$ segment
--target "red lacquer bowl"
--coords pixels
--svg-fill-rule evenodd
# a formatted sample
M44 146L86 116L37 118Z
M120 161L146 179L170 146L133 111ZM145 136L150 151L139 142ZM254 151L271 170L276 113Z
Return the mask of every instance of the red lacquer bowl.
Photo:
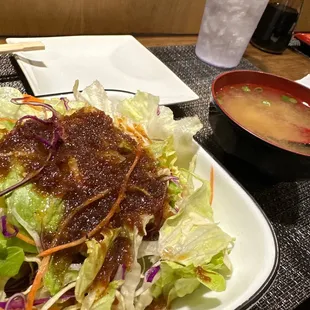
M215 139L226 153L237 157L254 166L262 172L278 179L285 180L307 179L310 178L310 156L284 149L275 144L261 138L234 121L226 111L222 109L216 98L216 93L221 89L226 86L237 84L257 84L263 87L266 86L276 89L285 93L289 93L294 97L308 103L310 102L310 89L304 86L284 78L270 74L256 71L239 70L237 71L229 71L218 76L212 83L212 101L209 116Z

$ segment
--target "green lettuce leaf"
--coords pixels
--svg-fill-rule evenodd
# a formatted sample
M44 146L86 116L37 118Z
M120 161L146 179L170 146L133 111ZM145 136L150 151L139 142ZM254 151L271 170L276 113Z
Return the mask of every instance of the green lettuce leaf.
M36 247L21 240L15 237L14 237L7 239L7 246L13 246L21 248L25 253L35 254L39 253L38 252ZM26 234L25 232L24 234Z
M18 226L19 228L24 227L34 240L39 239L37 236L41 231L43 226L44 229L52 232L56 230L63 214L63 205L61 199L51 196L43 196L33 189L35 188L31 183L18 188L11 193L7 195L5 200L7 208L7 214L9 217L9 221L14 225ZM6 177L0 180L0 191L15 184L22 179L22 169L16 165L14 167ZM34 237L33 233L36 234L37 237Z
M154 298L158 298L161 296L166 299L168 306L172 301L172 300L178 297L183 297L188 294L190 294L199 287L200 283L196 276L195 270L193 266L188 266L186 267L176 263L168 261L163 261L160 265L160 278L156 281L151 290Z
M62 287L66 284L65 282L65 278L68 277L68 274L72 274L68 271L68 269L71 263L71 259L70 261L67 256L64 256L60 254L57 254L53 256L49 265L48 271L45 273L43 281L44 281L44 286L48 289L52 296L53 295L54 295L60 291ZM77 276L77 273L75 279L72 279L72 281L76 280Z
M120 231L119 229L112 229L104 232L104 240L100 243L93 239L86 242L88 248L87 253L87 257L84 262L79 272L75 289L75 295L77 301L82 303L85 294L95 279L102 266L109 247L113 242L118 235Z
M177 262L186 266L192 265L199 266L209 263L213 257L228 247L232 243L233 239L227 234L221 230L217 224L213 222L213 213L209 203L209 183L204 180L202 186L191 195L184 199L181 205L179 213L167 219L160 231L159 244L159 250L162 259Z
M7 246L7 242L5 237L0 233L0 278L3 277L9 277L9 278L17 275L24 260L24 253L22 249L18 247L14 246Z
M203 266L202 267L198 267L196 271L197 277L200 283L201 283L210 289L210 290L218 292L224 291L226 288L226 282L224 276L212 270L205 269L207 268Z
M31 115L35 115L43 119L45 115L43 109L40 111L28 105L17 105L12 103L11 100L13 98L22 98L23 96L20 92L20 91L14 88L8 87L1 87L0 90L0 107L1 105L0 114L0 118L8 118L17 120L23 116L31 114Z
M8 246L10 239L6 238L0 233L0 301L4 301L6 295L4 291L5 286L7 282L10 278L18 276L20 270L25 258L25 256L22 248L15 246Z
M124 281L114 281L110 283L103 297L94 303L90 309L91 310L110 310L115 299L116 295L116 291L123 282Z
M193 156L196 154L198 147L193 141L193 136L202 128L202 124L197 116L193 117L188 117L178 120L174 120L173 111L167 107L159 106L159 98L150 94L138 91L134 97L124 100L118 104L118 111L124 116L125 116L135 123L139 123L143 125L149 138L153 140L165 140L171 136L172 136L177 159L175 164L179 167L188 169Z
M63 115L71 115L77 111L78 110L86 106L88 105L84 102L78 101L70 101L68 102L69 110L67 110L65 106L63 101L58 98L50 98L52 99L45 100L45 103L49 104L59 113ZM52 115L49 111L48 113L48 117L52 116Z
M160 265L160 277L154 284L151 289L154 298L164 297L169 305L176 297L182 297L193 292L201 284L214 291L223 291L226 287L226 281L222 273L230 276L231 268L228 256L229 249L233 241L231 237L220 229L213 219L213 212L209 202L210 200L210 187L208 182L198 178L202 182L201 186L183 200L181 204L179 213L167 219L160 231L160 235L158 243L158 248L162 261Z
M224 277L220 274L212 270L208 270L205 266L199 267L195 267L192 265L186 266L170 261L162 261L160 265L160 276L151 289L154 298L164 297L168 305L176 298L185 296L192 293L202 284L209 288L211 290L219 292L224 291L226 287L226 282Z
M98 109L103 111L108 115L112 117L113 117L115 108L111 101L108 97L106 92L105 91L103 86L97 80L94 82L89 86L84 89L82 93L80 93L78 89L79 81L77 80L74 85L73 90L74 95L77 102L81 102L86 103Z
M132 98L124 99L118 106L118 111L122 115L127 117L132 120L136 123L147 123L147 120L151 120L157 114L157 110L159 102L159 96L154 96L148 93L137 91L136 95Z

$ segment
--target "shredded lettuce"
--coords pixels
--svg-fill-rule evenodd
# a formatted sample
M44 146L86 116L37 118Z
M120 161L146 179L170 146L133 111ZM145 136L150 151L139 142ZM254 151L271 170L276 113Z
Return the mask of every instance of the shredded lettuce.
M3 118L17 120L22 117L26 115L34 115L43 118L45 117L44 110L36 109L28 105L16 105L11 102L12 97L13 98L22 98L23 96L21 92L14 88L8 87L1 87L0 90L0 119ZM1 129L1 124L0 127Z
M51 308L51 306L57 302L61 296L65 294L66 292L75 287L76 283L77 282L73 282L67 285L58 292L57 294L47 301L41 309L42 310L47 310Z
M78 90L78 85L80 84L76 80L73 90L75 98L78 102L83 102L88 104L100 110L104 111L107 115L112 116L113 116L114 112L114 107L108 97L106 92L105 91L103 86L97 81L94 82L89 86L84 89L82 93L81 94Z
M159 279L152 288L152 293L155 299L162 295L167 300L168 305L176 298L190 294L202 284L215 291L223 291L226 287L226 281L223 275L219 271L226 270L226 276L231 273L229 261L226 254L233 240L230 236L223 232L213 220L213 212L209 203L209 186L208 182L200 179L203 185L182 201L179 213L167 219L160 231L158 246L161 259L160 270L161 275Z
M114 281L110 283L103 297L94 303L90 310L110 310L115 299L116 293L116 291L123 282L124 281Z
M169 108L163 106L159 107L159 98L150 94L141 92L137 92L137 94L132 98L124 100L118 106L118 111L123 115L128 117L132 122L142 124L144 127L149 138L153 140L165 140L172 136L173 137L174 149L177 159L175 165L181 168L188 168L192 158L197 151L198 147L192 140L194 134L195 134L203 127L198 117L189 117L178 120L174 120L173 113Z
M125 276L125 281L121 288L121 294L123 295L125 303L125 309L127 310L131 310L135 309L134 306L134 302L135 292L140 282L141 274L141 266L138 262L137 260L138 254L138 250L141 244L142 240L142 236L138 235L138 231L135 227L131 237L133 242L133 250L132 248L133 254L133 262L131 266L131 270L128 271Z
M92 296L88 290L95 279L103 264L108 250L111 245L120 232L120 229L107 229L103 234L105 239L100 243L93 239L86 242L88 248L87 253L87 257L84 262L79 272L75 289L75 296L77 301L81 303L87 303L88 309L96 299L96 292L94 292L94 298L89 302L90 297L86 296L85 298L85 293L89 293L88 295Z
M44 279L43 278L45 288L49 291L52 296L59 292L61 289L65 284L65 278L68 277L68 274L71 275L68 269L70 265L71 261L65 256L58 256L57 254L52 257L48 270L45 274ZM77 274L74 276L76 277L71 280L76 280L77 276Z
M142 127L149 139L145 139L145 146L157 163L159 177L167 181L167 202L173 215L167 219L161 228L158 241L144 241L137 228L104 229L102 242L94 239L86 241L87 253L79 253L86 257L77 268L70 268L72 261L58 259L55 254L44 277L43 297L50 293L53 297L43 306L43 310L53 306L65 292L74 288L76 304L64 309L69 310L142 310L152 303L154 298L164 298L169 306L174 299L193 293L201 284L215 291L223 291L226 286L226 279L232 274L232 267L228 256L233 243L233 238L226 234L213 219L213 211L210 205L210 183L193 174L198 146L193 140L193 136L203 127L197 116L174 120L173 113L169 108L158 105L159 98L139 90L134 97L118 102L111 102L100 82L96 81L82 92L78 92L78 81L74 87L75 101L70 101L68 111L62 100L56 99L45 100L61 115L70 115L82 107L89 106L102 110L114 120L119 127L118 119L122 118L128 126L138 125ZM36 243L37 248L14 237L9 239L0 236L0 300L5 300L4 287L8 279L17 275L23 262L32 261L39 264L40 260L32 255L41 250L41 241L42 227L49 232L55 232L63 216L64 209L62 199L49 195L44 195L34 190L34 186L30 183L15 190L0 200L0 212L7 215L10 223L17 226L23 234L31 236ZM114 241L120 234L126 234L131 240L132 262L126 271L124 280L111 281L107 288L98 288L94 282L105 260L107 252ZM25 115L35 115L41 118L50 117L50 112L24 105L15 105L10 102L11 98L22 97L20 92L11 88L0 88L0 138L7 132L13 129L14 121ZM19 163L15 161L9 174L0 180L0 191L23 179L24 172ZM149 265L155 264L160 266L160 270L151 282L147 281L145 262ZM153 218L149 216L144 216L143 221L144 232L146 235L146 226ZM194 191L193 179L201 181L201 186Z

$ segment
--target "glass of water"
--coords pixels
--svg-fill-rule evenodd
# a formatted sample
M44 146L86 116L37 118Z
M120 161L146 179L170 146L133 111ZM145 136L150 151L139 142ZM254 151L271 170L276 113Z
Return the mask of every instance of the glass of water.
M196 54L200 59L209 64L219 67L228 68L232 68L238 65L256 28L263 13L268 3L268 0L207 0L196 47Z

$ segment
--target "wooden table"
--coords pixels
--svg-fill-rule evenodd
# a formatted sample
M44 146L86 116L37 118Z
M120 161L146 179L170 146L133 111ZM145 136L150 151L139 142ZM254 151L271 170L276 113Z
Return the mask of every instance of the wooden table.
M244 56L247 59L263 71L278 75L293 80L301 79L308 74L310 74L310 58L288 49L281 55L276 55L263 52L255 48L251 45L249 45ZM144 45L148 47L155 46L184 45L195 44L197 40L197 35L191 35L185 36L158 36L154 37L146 36L138 36L137 39Z
M263 71L282 76L289 79L294 80L300 79L310 73L310 58L288 49L281 55L275 55L263 52L249 45L244 56L247 59ZM197 39L196 35L152 36L136 36L137 39L144 45L148 47L155 46L184 45L196 44ZM5 40L0 38L0 43L5 43Z

